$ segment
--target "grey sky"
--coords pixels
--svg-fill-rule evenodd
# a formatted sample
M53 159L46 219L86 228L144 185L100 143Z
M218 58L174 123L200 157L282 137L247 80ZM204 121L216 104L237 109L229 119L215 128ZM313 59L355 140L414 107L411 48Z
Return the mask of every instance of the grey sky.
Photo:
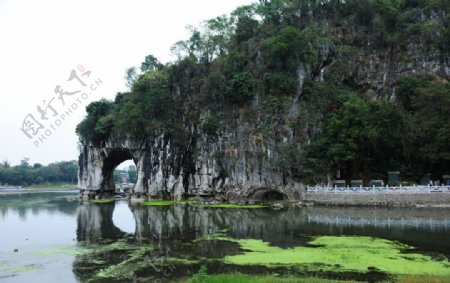
M124 76L125 70L131 66L139 66L146 55L153 54L165 63L172 60L170 48L173 43L187 37L186 25L198 25L201 21L224 14L228 14L238 6L252 3L252 0L187 0L158 1L151 0L107 1L80 0L76 1L46 0L0 0L0 161L7 159L14 165L27 156L32 164L37 162L45 164L56 161L77 159L78 154L75 127L85 114L84 106L91 101L103 98L112 99L118 91L125 91ZM100 78L103 83L85 100L81 100L84 105L75 111L58 126L53 125L54 129L44 142L40 142L38 148L34 143L36 139L29 139L20 129L26 116L31 113L38 121L40 117L36 107L56 96L55 87L60 84L66 92L72 90L74 81L67 83L70 72L80 64L92 72L89 79ZM52 104L58 115L62 114L67 106L62 106L62 102L57 99ZM66 103L75 97L66 96Z

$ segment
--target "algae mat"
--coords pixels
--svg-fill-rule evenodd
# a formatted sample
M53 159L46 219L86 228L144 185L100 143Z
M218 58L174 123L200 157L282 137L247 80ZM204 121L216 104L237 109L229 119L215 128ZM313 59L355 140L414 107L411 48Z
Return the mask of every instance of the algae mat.
M92 203L99 204L105 204L114 203L115 201L115 199L104 199L100 200L91 200Z
M309 242L307 247L299 247L284 249L259 240L251 239L237 239L222 237L215 238L215 240L224 240L238 243L244 252L238 255L226 256L223 261L228 264L245 265L286 266L295 266L304 271L319 271L366 272L375 270L392 274L430 275L450 277L450 264L448 259L443 258L439 260L434 259L430 256L414 252L413 247L400 243L379 238L351 236L323 236L315 238Z
M172 200L157 200L155 201L147 201L143 203L144 205L149 206L170 206L175 204L184 203L189 203L193 201L187 200L178 201Z

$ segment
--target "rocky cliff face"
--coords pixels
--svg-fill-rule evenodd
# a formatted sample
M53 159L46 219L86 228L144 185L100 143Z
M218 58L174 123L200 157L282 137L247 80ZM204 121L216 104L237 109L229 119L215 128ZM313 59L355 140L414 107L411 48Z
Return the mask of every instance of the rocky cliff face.
M250 136L248 131L240 127L236 133L229 133L219 137L215 142L202 135L192 136L188 145L178 146L173 144L171 140L163 135L151 141L138 141L131 139L112 140L107 142L101 147L90 145L83 145L81 149L79 179L78 187L83 191L86 197L113 193L115 189L113 178L114 169L125 160L134 160L137 168L137 183L132 191L134 196L146 198L154 198L169 197L180 200L184 196L195 196L214 197L225 200L246 201L269 197L269 193L278 192L281 197L288 199L300 199L303 191L303 185L292 180L276 168L269 167L270 159L275 155L270 146L259 144L257 137ZM263 157L261 153L265 153L268 157Z
M381 51L373 48L372 49L368 41L366 48L358 51L350 56L347 61L342 57L334 61L338 64L343 76L354 84L368 92L369 95L374 96L382 94L387 95L390 99L395 99L395 86L398 80L403 77L409 75L437 75L446 78L450 76L449 62L450 58L439 49L419 40L421 38L415 38L406 46L400 49L389 49ZM326 72L328 68L324 68L322 72Z

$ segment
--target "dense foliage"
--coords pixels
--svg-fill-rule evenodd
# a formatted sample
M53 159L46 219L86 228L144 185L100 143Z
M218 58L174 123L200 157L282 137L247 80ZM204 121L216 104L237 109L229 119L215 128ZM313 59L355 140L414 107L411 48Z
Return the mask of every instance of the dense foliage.
M437 176L450 172L450 125L447 111L450 107L449 83L440 77L409 76L371 92L366 85L357 81L349 65L365 63L358 60L373 53L391 56L392 60L407 61L402 52L413 42L424 44L431 50L447 53L450 40L449 22L450 2L442 0L324 0L261 0L254 4L237 8L230 16L222 16L206 21L198 28L190 27L191 35L187 40L177 42L171 50L178 58L175 62L163 65L152 54L146 57L139 71L135 68L127 69L126 80L131 89L126 93L119 93L114 102L102 100L88 106L86 119L77 126L77 133L87 142L100 143L110 136L150 137L165 133L181 144L186 143L194 128L212 138L233 125L233 119L260 121L258 128L252 134L262 141L272 140L279 153L274 164L297 179L318 181L338 169L343 171L346 178L369 178L385 176L388 170L400 170L415 177L431 171ZM299 106L296 115L292 115L292 101L298 99Z
M12 166L6 161L0 164L0 184L5 185L22 186L46 184L51 183L56 184L54 183L76 184L77 180L78 164L76 161L66 161L54 163L44 166L38 163L30 166L28 159L25 158L20 165Z
M123 176L125 176L126 181L128 181L128 183L132 183L135 184L137 180L137 173L136 166L132 165L131 164L128 168L124 169L117 169L115 170L113 175L113 179L116 184L120 184L124 182L124 180Z

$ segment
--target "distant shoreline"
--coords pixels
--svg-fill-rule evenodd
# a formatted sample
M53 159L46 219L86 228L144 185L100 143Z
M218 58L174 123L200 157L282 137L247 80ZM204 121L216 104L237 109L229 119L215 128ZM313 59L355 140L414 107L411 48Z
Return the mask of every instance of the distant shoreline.
M6 186L0 185L0 191L5 190L19 190L17 191L24 190L40 190L57 189L62 190L60 189L68 190L72 190L77 189L77 184L59 183L53 183L55 184L49 183L44 183L46 184L33 185L24 187L22 186Z

